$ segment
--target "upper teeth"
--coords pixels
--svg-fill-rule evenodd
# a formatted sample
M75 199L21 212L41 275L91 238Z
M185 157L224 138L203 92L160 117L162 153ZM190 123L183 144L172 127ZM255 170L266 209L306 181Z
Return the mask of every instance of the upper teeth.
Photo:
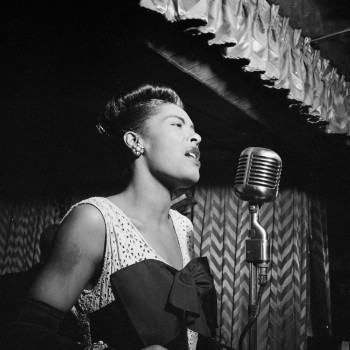
M197 158L195 153L191 152L189 152L188 155L196 159Z

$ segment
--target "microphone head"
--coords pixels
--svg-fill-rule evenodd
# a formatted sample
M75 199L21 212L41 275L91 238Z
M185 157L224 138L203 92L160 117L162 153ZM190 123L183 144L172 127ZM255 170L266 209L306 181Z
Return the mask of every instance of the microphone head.
M257 147L247 147L241 154L239 160L234 187L234 191L238 198L243 200L261 203L262 202L269 202L274 200L278 193L278 188L280 180L280 176L282 167L282 161L278 154L269 149Z

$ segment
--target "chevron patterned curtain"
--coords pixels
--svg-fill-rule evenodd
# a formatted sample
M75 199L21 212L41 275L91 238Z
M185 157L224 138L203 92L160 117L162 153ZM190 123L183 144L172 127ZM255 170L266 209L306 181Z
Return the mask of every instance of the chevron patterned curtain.
M330 304L328 250L327 246L324 203L294 189L281 192L275 202L264 204L260 211L260 222L269 234L271 245L271 261L268 285L263 294L260 313L258 320L258 349L284 350L293 349L306 349L306 336L322 331L324 335L330 332ZM214 277L218 298L218 340L223 344L237 348L240 335L248 320L249 282L249 264L245 262L245 241L248 236L250 217L247 203L236 198L232 187L199 187L194 190L197 204L194 208L193 217L195 232L195 250L197 255L208 256ZM310 308L310 287L317 296L313 302L319 314L313 317Z
M63 216L73 204L92 195L96 195L97 190L95 189L90 192L86 191L49 198L6 199L0 200L0 275L18 272L27 270L39 261L40 257L40 238L45 229L54 224L59 223Z
M1 201L0 206L0 274L4 274L28 270L33 265L39 261L40 253L39 243L41 234L46 226L56 223L59 216L59 209L56 201L48 200L28 200L17 201L13 200Z
M272 246L269 282L263 296L258 323L258 349L306 349L306 336L328 334L330 327L330 305L328 249L325 206L321 201L296 190L281 191L275 203L267 203L262 206L260 213L260 222L269 234ZM248 236L249 218L248 202L237 200L232 187L196 187L194 196L197 203L193 211L193 222L195 230L195 250L197 255L208 256L214 277L218 298L218 340L237 349L240 334L248 320L249 274L249 267L245 260L245 241ZM61 216L76 198L63 201L49 200L32 200L18 202L4 201L0 203L0 274L15 272L26 270L39 260L40 251L39 246L40 236L45 227L58 222Z

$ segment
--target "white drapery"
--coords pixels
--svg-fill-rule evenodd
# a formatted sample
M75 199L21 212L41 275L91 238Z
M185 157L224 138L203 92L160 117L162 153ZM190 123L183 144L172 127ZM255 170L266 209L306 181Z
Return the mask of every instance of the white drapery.
M250 62L243 68L249 72L256 71L261 72L261 78L266 81L266 85L278 89L287 89L289 99L305 108L310 116L309 121L313 122L324 121L328 122L326 131L330 133L339 133L350 134L350 83L346 81L344 76L338 74L336 69L329 64L329 60L322 58L319 51L312 48L310 44L311 39L307 37L302 37L300 29L292 29L289 24L289 19L281 17L278 13L279 5L270 4L265 0L140 0L140 6L155 11L163 15L170 22L182 21L195 19L201 21L202 25L186 29L198 35L204 34L212 36L208 41L208 45L222 45L222 55L229 59L246 59Z

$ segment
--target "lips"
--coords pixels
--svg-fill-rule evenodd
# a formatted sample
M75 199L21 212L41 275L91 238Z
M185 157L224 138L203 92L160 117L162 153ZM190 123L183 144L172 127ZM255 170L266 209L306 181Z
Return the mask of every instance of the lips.
M200 152L198 148L199 147L194 146L192 147L188 150L186 151L185 156L190 158L194 158L192 159L199 161L200 157Z

